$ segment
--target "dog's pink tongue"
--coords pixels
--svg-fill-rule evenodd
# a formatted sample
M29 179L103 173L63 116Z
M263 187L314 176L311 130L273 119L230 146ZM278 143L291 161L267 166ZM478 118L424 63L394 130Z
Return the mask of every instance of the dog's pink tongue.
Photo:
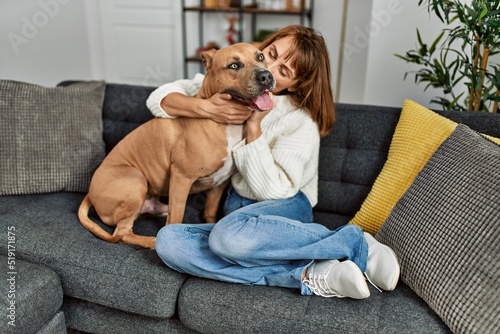
M259 110L265 111L270 110L273 106L273 101L268 91L267 91L252 99L253 102Z

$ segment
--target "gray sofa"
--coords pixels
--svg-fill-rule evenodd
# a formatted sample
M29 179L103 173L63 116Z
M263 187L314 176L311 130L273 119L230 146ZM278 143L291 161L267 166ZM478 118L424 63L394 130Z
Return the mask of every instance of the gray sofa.
M299 291L283 288L232 284L184 275L167 268L153 251L127 245L104 242L82 227L77 218L77 210L85 194L74 192L55 192L40 194L0 196L0 222L3 231L0 253L8 257L7 227L16 226L15 255L18 266L18 294L36 285L50 284L50 294L24 298L17 306L17 328L7 330L18 333L46 333L43 328L58 319L66 322L67 327L93 333L362 333L447 333L451 330L430 307L405 282L400 282L394 292L380 293L371 287L371 298L361 300L300 296ZM319 202L314 211L316 221L332 229L347 223L358 211L385 163L394 130L400 116L401 108L360 105L336 104L337 123L332 133L321 141L319 176ZM130 131L152 117L145 105L145 99L154 88L113 84L107 84L102 111L104 141L107 152ZM500 115L482 113L438 112L446 117L467 125L476 130L496 137L500 137ZM160 218L140 218L135 225L136 233L154 236L165 222ZM185 216L186 222L199 222L204 200L204 194L190 196ZM90 218L99 221L95 213L91 211ZM2 302L8 306L8 300L2 295Z

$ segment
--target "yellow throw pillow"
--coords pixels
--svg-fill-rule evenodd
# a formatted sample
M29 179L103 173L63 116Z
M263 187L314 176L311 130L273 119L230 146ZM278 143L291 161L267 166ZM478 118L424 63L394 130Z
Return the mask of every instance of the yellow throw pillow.
M397 202L410 186L417 175L437 149L451 134L458 124L410 100L405 100L402 111L394 133L389 150L387 160L381 172L377 178L370 192L359 210L350 222L359 226L365 231L375 234L387 218ZM498 139L487 136L496 142L500 143Z

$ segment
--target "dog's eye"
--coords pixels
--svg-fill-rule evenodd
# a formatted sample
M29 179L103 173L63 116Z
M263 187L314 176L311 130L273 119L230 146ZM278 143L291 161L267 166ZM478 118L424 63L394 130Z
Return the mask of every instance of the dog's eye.
M258 55L257 60L260 61L264 61L265 59L264 55L262 53Z
M233 69L239 69L240 67L241 66L237 63L231 63L228 67L228 68Z

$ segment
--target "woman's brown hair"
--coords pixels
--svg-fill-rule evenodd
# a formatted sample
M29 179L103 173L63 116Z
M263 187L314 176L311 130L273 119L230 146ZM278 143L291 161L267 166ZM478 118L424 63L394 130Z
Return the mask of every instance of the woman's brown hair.
M334 104L331 86L331 75L328 50L322 36L313 29L299 25L290 25L279 30L271 35L262 42L260 49L262 50L277 40L287 37L292 37L295 44L290 46L290 51L286 58L293 58L293 65L296 71L297 82L293 91L288 93L296 106L308 110L311 116L318 126L320 134L323 137L327 135L332 128L335 121Z

